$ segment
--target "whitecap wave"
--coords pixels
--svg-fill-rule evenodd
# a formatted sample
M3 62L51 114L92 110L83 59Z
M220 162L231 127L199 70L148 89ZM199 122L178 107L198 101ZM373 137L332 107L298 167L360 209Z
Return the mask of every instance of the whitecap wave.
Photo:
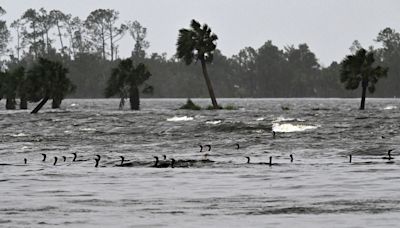
M186 121L190 121L194 119L193 117L183 116L181 117L175 116L171 118L166 119L168 120L167 121L175 122Z
M209 124L214 125L218 124L222 122L221 120L218 120L214 121L207 121L206 124Z
M273 123L288 122L304 122L306 121L302 119L292 118L286 118L281 116L276 119L277 120L272 121Z
M386 110L390 110L397 109L397 106L394 106L391 105L387 106L383 109Z
M286 123L282 124L274 123L272 127L272 130L276 132L299 132L309 130L313 130L319 127L320 126L304 125L299 125Z
M23 133L17 133L19 134L14 134L11 136L16 137L26 137L27 135Z
M257 117L256 121L263 121L265 119L262 117L258 118Z
M83 131L88 131L86 132L96 131L96 129L94 128L82 128L78 130Z

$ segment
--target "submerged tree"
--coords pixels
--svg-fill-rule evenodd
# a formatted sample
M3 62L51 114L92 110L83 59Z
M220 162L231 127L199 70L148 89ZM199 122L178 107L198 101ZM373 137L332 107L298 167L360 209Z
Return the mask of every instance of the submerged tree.
M388 68L387 68L374 64L375 62L374 53L371 51L369 52L362 48L353 55L349 55L342 61L341 66L341 70L340 81L345 84L345 88L353 90L358 88L361 82L362 94L361 99L360 110L364 110L365 106L366 90L368 90L372 94L375 90L375 84L378 82L379 78L385 77L387 76Z
M201 26L199 22L192 20L190 29L180 29L179 32L177 44L177 57L184 60L187 65L190 65L194 60L196 61L200 60L202 66L203 74L205 79L212 103L214 109L219 109L212 85L208 75L206 64L212 62L214 52L216 48L215 41L219 38L213 33L212 33L210 28L205 24Z
M118 67L112 69L111 77L109 78L105 92L105 97L111 97L118 94L121 100L119 108L122 109L124 105L124 100L129 97L131 110L139 110L140 106L139 87L144 85L143 93L151 93L153 89L152 86L147 85L144 81L148 80L151 75L146 66L142 62L135 67L132 60L129 58L121 61L118 65Z
M62 100L68 93L72 93L76 87L72 83L67 77L68 69L63 66L60 62L53 61L42 58L40 58L27 73L27 82L29 85L27 89L30 101L36 102L40 101L40 102L31 113L37 113L45 104L49 99L53 99L52 108L59 108Z
M6 71L1 73L0 79L1 83L0 92L1 96L6 97L6 109L16 109L16 97L20 97L20 109L27 109L26 91L25 74L25 69L22 65L18 65Z

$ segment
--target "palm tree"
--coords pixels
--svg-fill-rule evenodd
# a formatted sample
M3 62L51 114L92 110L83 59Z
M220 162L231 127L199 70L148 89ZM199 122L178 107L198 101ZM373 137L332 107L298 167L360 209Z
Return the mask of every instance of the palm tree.
M374 57L374 53L371 51L369 52L362 48L353 55L348 55L341 63L341 70L340 81L345 84L345 88L353 90L357 89L361 81L362 93L361 102L360 106L360 110L364 110L365 106L366 90L368 90L372 94L375 90L375 85L378 81L378 79L387 76L388 68L380 66L376 66Z
M16 109L16 103L17 89L18 83L16 75L16 71L11 70L7 70L3 72L2 71L0 77L1 83L2 85L0 90L0 94L6 98L6 109L8 110L12 110Z
M216 48L216 44L214 42L219 38L213 33L212 33L210 28L205 24L201 26L198 21L192 20L190 29L180 29L177 42L177 57L184 60L187 65L190 65L194 60L196 61L200 60L202 68L203 73L214 109L219 109L212 86L211 82L208 75L206 64L212 62L213 58L213 54Z
M125 103L125 99L129 97L131 110L140 110L140 104L139 87L144 85L143 93L152 93L153 87L145 83L146 79L147 81L151 75L146 66L142 62L135 67L133 63L132 59L128 58L119 62L118 67L112 69L111 77L109 78L105 92L105 97L111 97L118 94L120 98L120 103L119 108L122 109Z
M27 88L28 100L35 102L41 101L40 102L31 113L37 113L45 104L49 99L53 99L53 103L52 107L54 108L60 105L62 100L68 93L72 93L76 87L72 83L67 77L68 69L63 66L60 62L53 61L42 58L40 58L27 73Z

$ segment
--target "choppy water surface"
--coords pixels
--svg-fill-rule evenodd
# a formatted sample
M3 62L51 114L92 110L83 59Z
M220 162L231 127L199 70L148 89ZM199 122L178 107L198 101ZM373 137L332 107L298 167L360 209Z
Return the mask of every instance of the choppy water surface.
M398 149L391 152L395 158L400 151L399 121L400 117L399 99L368 99L366 111L357 110L359 99L244 99L236 100L222 99L219 103L237 105L239 110L199 111L176 110L185 100L147 100L142 101L141 112L117 111L118 100L67 100L63 102L64 109L56 111L46 109L36 116L24 111L6 111L0 108L0 227L7 227L147 227L293 227L393 227L398 226L400 211L400 161L389 163L382 158L388 149ZM204 159L204 153L199 152L199 144L210 144L212 148L208 157L213 163L199 162L188 168L152 168L153 156L166 154L168 158L200 160ZM131 161L135 161L133 167L116 167L120 162L120 155ZM94 168L96 154L101 155L100 167ZM78 159L87 161L71 162L73 151L79 155ZM256 163L267 162L271 155L276 166ZM42 163L42 152L48 155L47 161ZM205 107L209 100L196 100ZM353 154L353 163L348 163L348 154ZM251 156L251 164L246 164L245 156ZM274 140L271 133L272 128L278 132ZM290 163L289 154L294 154L294 162ZM59 160L56 166L52 164L56 155ZM23 164L23 158L28 158L28 165ZM67 161L63 162L61 156L68 156ZM235 143L240 143L240 149L236 149ZM4 100L0 104L4 108Z

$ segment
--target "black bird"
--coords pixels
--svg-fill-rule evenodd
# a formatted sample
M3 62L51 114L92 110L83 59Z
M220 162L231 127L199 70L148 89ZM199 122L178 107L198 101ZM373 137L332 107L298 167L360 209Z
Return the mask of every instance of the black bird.
M209 145L205 145L205 147L208 147L208 151L211 151L211 145L207 144Z
M391 160L395 158L391 156L391 151L393 151L393 149L389 149L391 150L388 150L388 157L382 157L382 159Z
M273 137L274 139L276 136L276 132L274 131L272 131Z
M251 157L246 156L245 159L246 157L247 161L246 163L248 164L263 165L268 165L271 163L261 162L255 163L251 163L250 158Z
M236 145L236 149L239 149L240 147L241 146L237 143L234 145Z
M47 154L46 156L46 154L42 153L43 158L42 161L44 162L46 159Z
M73 152L75 153L72 153L74 156L72 161L75 162L77 157L77 153Z
M124 156L120 156L121 160L120 166L123 166L123 164L125 160Z
M292 163L294 160L293 154L290 154L290 162Z
M349 158L349 163L352 163L352 155L350 153Z
M28 159L24 158L24 164L27 164L27 160Z
M185 160L176 160L172 158L171 161L171 168L179 167L180 168L186 168L197 165L198 164L200 165L206 163L210 161L211 160L195 160L191 159Z
M204 151L203 150L203 146L201 145L199 145L200 149L200 152Z
M64 162L66 162L66 156L62 156Z
M163 160L166 160L167 158L167 156L165 155L163 155Z
M54 161L53 165L55 166L57 162L58 158L56 157L54 157Z
M153 167L160 168L166 168L170 166L171 164L170 162L166 161L159 161L159 160L158 156L154 156L154 157L156 160L153 166Z
M269 159L269 166L272 166L273 165L272 160L272 156L270 156Z
M79 162L88 161L91 159L78 159L77 154L76 152L72 152L74 153L70 153L74 155L73 160L72 158L72 162Z
M95 163L96 161L95 167L97 168L99 164L99 162L101 158L101 156L100 155L96 155L97 158L95 158Z

